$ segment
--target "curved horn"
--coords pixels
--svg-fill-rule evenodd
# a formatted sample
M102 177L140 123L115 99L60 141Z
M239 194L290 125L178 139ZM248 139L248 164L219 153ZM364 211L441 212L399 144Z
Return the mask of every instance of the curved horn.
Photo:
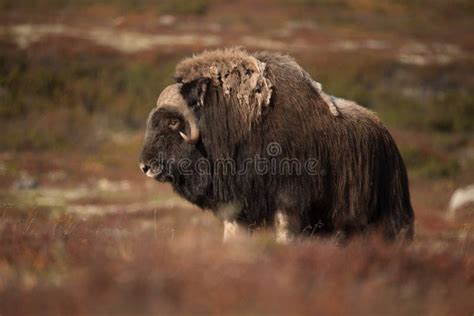
M190 144L195 144L199 139L200 133L198 127L196 118L194 114L182 96L180 92L181 84L174 84L165 88L160 95L157 101L157 108L168 106L173 107L181 113L185 121L189 124L190 130L190 134L189 136L182 132L178 132L185 141Z

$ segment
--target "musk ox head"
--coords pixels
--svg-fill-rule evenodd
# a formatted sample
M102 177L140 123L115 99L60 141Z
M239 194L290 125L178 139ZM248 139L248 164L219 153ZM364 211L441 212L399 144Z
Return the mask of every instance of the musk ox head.
M151 112L148 117L144 144L140 160L140 168L146 175L160 181L172 180L180 162L183 159L201 155L195 146L200 137L197 120L192 110L181 95L182 84L174 84L165 88L158 98L156 106Z
M208 168L207 155L201 140L201 135L198 125L198 119L193 110L182 96L182 89L188 89L179 83L168 86L164 89L158 98L156 106L148 116L144 143L140 159L140 168L147 176L161 182L170 182L177 193L193 203L203 208L212 208L212 194L208 193L212 189L210 172ZM203 84L195 83L189 87L191 93L204 93L200 88L206 85L207 80L201 80Z
M148 116L145 139L140 161L140 168L148 176L160 181L170 181L175 183L178 179L179 163L186 159L193 161L200 158L206 158L206 147L219 147L219 142L215 142L214 130L212 126L222 121L232 122L235 127L228 130L238 130L236 134L249 132L252 125L259 121L264 107L269 105L272 92L272 83L265 75L266 65L255 57L240 49L235 48L208 52L181 61L176 68L176 83L165 88L158 98L156 106ZM223 142L232 143L231 137L223 134L222 129L218 129ZM231 109L224 114L211 116L209 111L215 114L226 108ZM201 116L208 119L200 120Z

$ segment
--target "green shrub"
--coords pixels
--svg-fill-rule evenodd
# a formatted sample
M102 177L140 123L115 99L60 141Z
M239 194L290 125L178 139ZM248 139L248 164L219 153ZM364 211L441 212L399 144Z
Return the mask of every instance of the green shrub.
M451 178L458 175L460 171L460 166L457 160L451 157L443 156L431 150L409 146L402 146L400 150L407 167L410 171L411 174L431 178Z
M429 127L436 130L445 131L474 131L474 95L470 92L463 90L464 91L449 92L441 94L434 101L432 109L428 114L427 122Z
M170 1L163 1L159 3L158 8L160 12L164 13L168 13L182 15L187 15L192 14L197 15L201 15L206 13L208 9L210 0L172 0Z

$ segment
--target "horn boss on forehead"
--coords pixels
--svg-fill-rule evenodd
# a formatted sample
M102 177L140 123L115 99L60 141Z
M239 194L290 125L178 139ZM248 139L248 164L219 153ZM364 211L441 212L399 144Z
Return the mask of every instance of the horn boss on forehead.
M199 139L200 133L198 127L196 118L194 114L182 96L180 92L182 84L174 84L165 88L160 95L157 101L157 108L165 107L172 107L176 109L183 117L185 121L189 126L190 134L189 136L182 132L179 132L181 136L187 143L191 144L195 144Z

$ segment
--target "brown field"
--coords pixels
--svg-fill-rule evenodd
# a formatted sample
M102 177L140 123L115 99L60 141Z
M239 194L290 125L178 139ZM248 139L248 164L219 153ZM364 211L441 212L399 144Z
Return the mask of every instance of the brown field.
M474 10L471 1L376 1L368 0L228 1L218 0L166 1L87 1L47 0L39 2L0 0L0 315L224 315L474 315L474 207L467 205L449 217L448 202L455 189L474 183ZM260 231L225 244L221 242L222 228L218 220L176 196L168 185L154 182L142 176L137 165L145 119L161 89L172 81L173 67L180 58L207 48L241 45L251 50L266 49L286 52L294 56L329 93L355 100L377 112L394 136L407 164L416 219L416 238L410 245L385 243L375 238L360 238L340 247L329 239L300 239L288 245L278 245L271 231Z

